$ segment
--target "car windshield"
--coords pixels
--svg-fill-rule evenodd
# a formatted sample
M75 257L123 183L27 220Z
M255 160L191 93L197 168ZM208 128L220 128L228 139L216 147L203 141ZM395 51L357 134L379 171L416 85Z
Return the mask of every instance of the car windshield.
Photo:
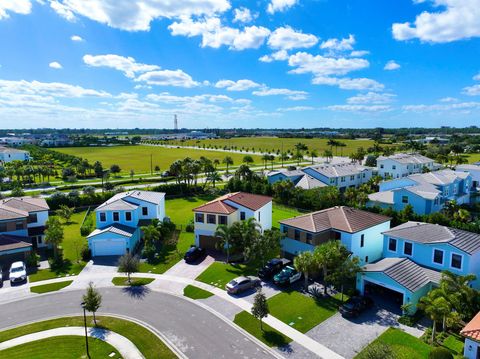
M232 286L234 286L238 284L235 280L231 280L228 284Z
M11 269L11 272L14 273L23 271L25 269L22 267L15 267Z

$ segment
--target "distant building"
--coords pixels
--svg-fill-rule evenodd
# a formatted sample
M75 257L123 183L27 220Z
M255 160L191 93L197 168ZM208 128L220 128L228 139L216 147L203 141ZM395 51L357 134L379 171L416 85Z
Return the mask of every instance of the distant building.
M28 144L33 144L35 141L33 139L24 137L4 137L0 138L0 145L6 145L12 147L17 147L22 146Z
M1 146L0 147L0 165L10 162L15 161L27 161L31 159L30 157L30 153L27 151Z
M449 143L449 139L435 136L428 136L424 138L417 141L424 144L435 143L443 145Z
M395 179L405 177L412 174L418 173L422 173L424 167L431 171L439 168L434 162L434 160L419 154L410 154L400 153L389 156L379 156L377 159L377 167L378 175L384 178L390 177Z

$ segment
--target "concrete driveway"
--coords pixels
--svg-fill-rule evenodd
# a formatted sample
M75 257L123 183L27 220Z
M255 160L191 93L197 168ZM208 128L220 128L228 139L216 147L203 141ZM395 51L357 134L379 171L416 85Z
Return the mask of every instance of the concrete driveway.
M183 259L181 260L163 274L191 279L195 279L216 260L208 254L204 259L194 263L190 264L186 263Z

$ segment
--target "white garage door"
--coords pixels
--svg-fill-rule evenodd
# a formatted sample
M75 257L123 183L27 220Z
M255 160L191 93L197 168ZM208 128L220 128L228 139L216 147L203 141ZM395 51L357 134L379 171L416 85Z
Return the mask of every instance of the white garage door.
M122 240L118 241L118 240L112 241L114 240L97 240L99 241L94 241L92 255L95 256L103 256L122 255L126 253L126 242Z

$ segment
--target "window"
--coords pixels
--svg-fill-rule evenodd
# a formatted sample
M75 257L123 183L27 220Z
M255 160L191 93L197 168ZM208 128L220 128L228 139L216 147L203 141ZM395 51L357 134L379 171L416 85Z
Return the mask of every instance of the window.
M392 170L396 170L396 165L392 165Z
M364 246L364 234L361 235L360 243L360 247L363 248Z
M407 204L409 203L408 196L402 196L402 203Z
M351 175L350 178L351 181L355 180L355 176L353 175Z
M142 214L143 216L147 216L148 214L148 207L142 207Z
M294 233L294 239L296 240L300 240L300 232L299 230L295 230Z
M21 221L17 221L16 224L16 230L20 230L24 229L24 223Z
M36 223L37 221L37 213L30 213L28 216L27 223Z
M0 233L2 232L6 232L7 230L7 224L5 223L0 223Z
M361 177L359 173L357 176L357 179L360 179Z
M216 216L212 214L207 214L207 223L210 224L216 224Z
M132 219L132 213L130 212L125 212L125 220L127 221L131 221Z
M219 222L219 224L223 225L227 225L227 218L229 217L222 215L221 214L218 218Z
M100 216L99 218L100 222L105 222L106 220L106 213L104 212L100 212Z
M330 184L334 184L335 182L335 178L331 178L330 180Z
M240 220L245 220L246 218L246 213L242 211L240 213Z
M260 223L261 219L261 214L259 211L258 216L258 220Z
M306 242L309 244L313 243L312 242L312 235L311 233L307 233L306 236Z
M345 182L345 177L341 177L341 182Z
M410 256L412 256L413 250L413 244L410 242L405 242L404 245L404 254Z
M199 223L204 223L204 214L202 213L196 213L195 216L195 221Z
M119 212L113 212L113 221L117 222L118 220L119 222Z
M439 204L439 197L436 197L434 200L434 204L437 205Z
M462 256L458 254L452 254L451 259L451 267L457 269L462 269Z
M383 163L382 165L381 163L380 168L383 169L384 167Z
M433 262L437 264L443 264L443 256L444 252L442 250L436 249L435 248L433 258Z
M392 238L389 239L388 249L393 252L396 252L397 250L397 240Z
M365 262L368 263L369 262L369 258L367 255L365 258Z
M342 239L341 238L341 233L336 231L333 231L333 239L338 240Z
M363 178L367 177L366 176L365 172L364 174L363 172Z

